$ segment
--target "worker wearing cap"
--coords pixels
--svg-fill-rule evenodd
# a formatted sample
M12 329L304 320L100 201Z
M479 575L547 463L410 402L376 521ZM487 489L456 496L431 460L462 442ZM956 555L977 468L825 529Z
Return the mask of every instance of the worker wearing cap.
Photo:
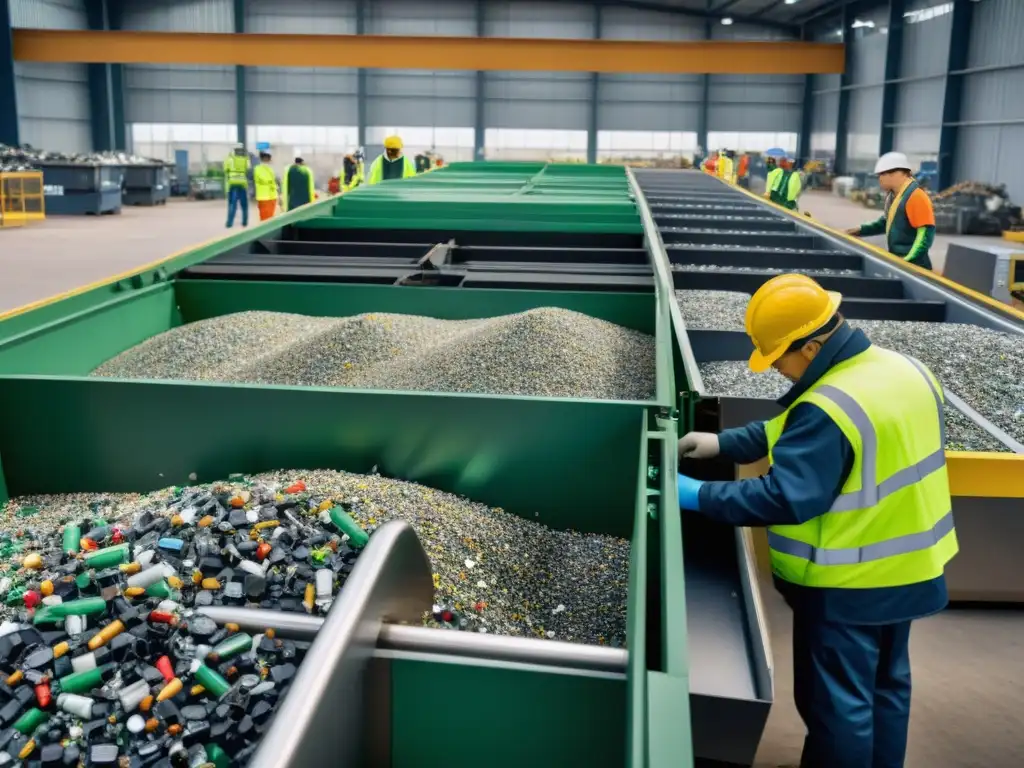
M900 152L890 152L881 156L874 167L881 188L886 194L883 214L876 220L848 230L847 234L866 237L885 234L887 241L887 250L894 255L925 269L932 269L929 253L935 234L935 219L931 199L912 176L910 163L906 155Z
M283 177L282 188L282 196L286 210L290 211L300 206L312 202L316 197L313 174L305 164L303 158L296 156L294 164L287 169Z
M385 150L384 154L378 156L371 165L368 181L369 185L375 185L385 181L411 177L416 175L416 169L412 160L403 154L403 142L399 136L391 136L386 138L384 144Z
M361 147L350 152L344 157L342 171L339 175L341 182L341 188L342 192L348 192L364 182L364 169L362 149Z
M769 197L772 202L792 210L798 210L797 201L802 190L802 182L799 173L793 169L792 161L788 158L779 159L779 165L768 189Z
M248 174L251 168L251 162L243 144L239 143L235 147L232 154L224 161L225 186L228 206L228 210L226 226L232 229L237 208L241 207L242 226L247 228L248 220Z
M279 198L279 192L277 179L270 165L273 156L265 151L260 153L260 164L253 169L253 179L257 204L261 222L271 218L275 213Z
M943 567L957 552L944 450L943 393L934 375L919 361L873 345L862 331L851 328L839 313L841 295L827 291L806 275L784 274L767 281L752 297L746 311L746 331L755 346L748 365L757 373L773 368L794 383L778 403L784 410L777 418L715 433L690 432L679 441L680 458L709 459L720 455L739 465L768 458L771 467L765 476L734 481L704 482L679 474L679 506L729 525L767 527L774 582L793 610L794 697L807 730L801 768L898 768L904 765L911 691L908 639L912 620L938 612L948 603Z

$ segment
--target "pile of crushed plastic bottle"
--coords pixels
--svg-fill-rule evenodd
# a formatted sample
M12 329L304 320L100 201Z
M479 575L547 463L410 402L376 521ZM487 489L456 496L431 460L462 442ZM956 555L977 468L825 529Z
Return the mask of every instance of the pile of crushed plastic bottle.
M133 165L163 165L164 161L139 156L123 152L104 152L70 153L41 150L26 144L16 148L0 143L0 172L12 172L36 170L47 164L95 166L100 165L126 166Z
M301 482L270 495L239 484L175 490L165 510L143 512L131 525L119 526L99 518L66 522L62 529L39 535L27 529L5 534L0 546L21 568L10 569L0 582L7 619L0 628L0 766L19 761L32 766L243 766L257 747L278 702L284 697L310 643L277 638L272 629L253 636L232 625L220 626L194 609L211 605L256 605L268 609L326 614L369 536L341 506L309 499Z

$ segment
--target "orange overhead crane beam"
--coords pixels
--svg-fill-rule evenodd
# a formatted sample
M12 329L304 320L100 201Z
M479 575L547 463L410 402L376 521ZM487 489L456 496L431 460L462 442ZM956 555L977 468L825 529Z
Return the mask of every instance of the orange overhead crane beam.
M449 70L506 70L615 73L772 74L841 74L845 63L842 43L707 41L684 42L511 38L186 33L20 29L13 29L14 60L57 63L178 64Z

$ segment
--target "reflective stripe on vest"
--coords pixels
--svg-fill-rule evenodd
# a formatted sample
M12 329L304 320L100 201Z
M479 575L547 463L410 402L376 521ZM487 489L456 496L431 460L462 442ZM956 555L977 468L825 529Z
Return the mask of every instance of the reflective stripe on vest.
M940 575L944 564L958 551L948 486L943 483L945 434L941 391L926 368L915 359L878 348L869 348L864 369L855 364L840 366L790 406L810 401L821 407L849 438L856 452L853 474L844 481L844 488L856 488L840 494L828 512L802 524L773 526L767 531L774 573L783 579L808 586L871 587L913 583ZM862 376L879 376L878 366L886 363L881 354L908 362L928 384L939 420L939 448L906 468L898 465L929 448L912 439L923 426L911 420L893 424L896 455L887 455L889 460L880 462L878 433L868 411L878 416L899 413L880 403L865 402L867 410L848 391L836 385L843 381L855 393ZM784 429L786 413L766 424L769 454ZM901 372L892 376L907 388L915 378L908 367L900 366ZM887 498L904 489L912 495L894 503ZM865 390L884 397L884 390L868 385ZM904 448L901 432L918 448ZM916 406L914 419L927 418ZM889 475L879 481L879 472ZM875 563L862 569L857 566Z
M860 434L862 442L861 469L861 484L859 490L838 495L829 512L842 512L875 506L886 497L921 480L945 466L945 434L944 411L942 399L923 365L912 357L904 356L921 374L928 384L935 400L940 419L941 444L939 449L915 464L905 468L876 485L878 441L874 426L861 406L846 393L832 386L823 385L813 391L832 401L850 418Z
M954 530L953 515L951 509L930 530L898 537L866 546L846 548L819 548L812 545L782 536L769 530L768 539L770 548L782 553L803 559L822 566L851 565L875 561L898 555L921 551L936 545L948 534Z

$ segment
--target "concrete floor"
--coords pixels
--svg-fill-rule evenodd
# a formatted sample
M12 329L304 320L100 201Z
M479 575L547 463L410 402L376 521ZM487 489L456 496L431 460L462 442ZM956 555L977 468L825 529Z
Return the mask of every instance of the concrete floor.
M1000 768L1024 764L1024 612L1005 611L951 611L916 624L912 636L915 684L908 768ZM224 202L178 202L159 208L126 208L120 217L54 217L41 224L16 230L0 230L0 312L96 281L224 234ZM763 587L775 661L776 698L757 759L757 768L797 763L804 730L792 702L791 615L769 584ZM871 219L874 212L827 193L808 192L801 203L820 221L840 229ZM951 238L939 237L932 258L940 266ZM953 238L959 240L994 240L983 238Z
M223 201L172 201L162 207L126 207L120 215L98 216L55 216L38 223L15 229L0 229L0 313L115 275L225 234L226 207Z

